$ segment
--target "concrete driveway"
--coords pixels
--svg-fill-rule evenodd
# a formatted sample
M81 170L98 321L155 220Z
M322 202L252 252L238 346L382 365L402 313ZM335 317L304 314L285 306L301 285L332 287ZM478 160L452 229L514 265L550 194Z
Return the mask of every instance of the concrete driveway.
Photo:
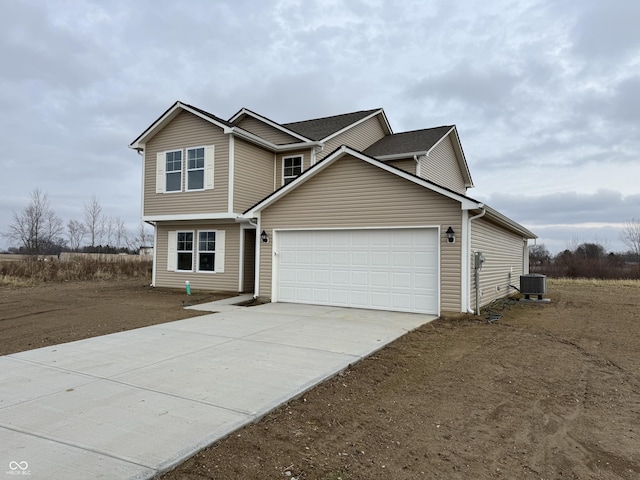
M47 478L75 479L98 478L113 479L150 478L173 467L206 446L251 422L413 329L433 320L435 316L318 306L275 303L252 307L227 306L214 303L195 308L220 311L213 314L0 357L0 474Z

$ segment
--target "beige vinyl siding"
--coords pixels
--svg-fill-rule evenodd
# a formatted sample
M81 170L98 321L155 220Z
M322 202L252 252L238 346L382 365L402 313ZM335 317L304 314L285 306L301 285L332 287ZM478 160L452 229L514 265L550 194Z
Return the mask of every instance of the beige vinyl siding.
M340 134L326 142L322 151L317 154L317 161L318 161L330 154L337 148L342 145L347 145L352 148L359 151L363 151L371 145L385 136L385 133L379 119L379 114L371 118Z
M191 289L230 291L238 291L239 263L240 226L236 223L231 224L188 222L160 222L157 229L157 259L156 282L155 286L164 287L185 288L185 281L190 281ZM196 273L195 267L197 260L197 234L198 230L225 230L225 266L224 273ZM173 272L167 270L168 244L168 231L194 231L194 272Z
M189 214L204 214L228 211L228 155L229 137L218 127L184 110L164 128L147 142L145 150L144 205L143 216ZM184 164L185 148L205 146L210 145L215 145L214 172L214 188L210 190L191 192L184 192L185 174L186 168ZM162 151L183 149L183 191L171 193L156 193L156 164L157 154Z
M460 168L450 137L447 136L431 151L427 157L421 157L420 162L419 176L440 185L462 194L466 193L465 183Z
M445 231L451 225L455 231L461 231L461 208L459 203L350 156L345 156L263 211L261 215L260 230L264 229L273 239L273 229L301 229L371 227L440 226L441 230L440 250L441 260L441 309L445 311L460 311L460 267L461 251L459 242L447 244ZM260 243L260 296L270 298L272 277L272 243Z
M300 142L301 140L267 124L255 118L246 115L237 125L237 126L254 134L274 144L280 145L281 144L286 144Z
M241 213L274 191L274 154L235 137L234 144L234 186L233 211Z
M524 242L522 237L491 223L482 218L471 222L471 258L470 262L471 270L471 277L470 304L475 311L475 275L474 252L479 251L484 254L485 260L481 271L479 284L480 292L479 299L481 307L499 298L516 293L516 289L509 289L510 284L519 287L520 276L523 272L523 251Z
M416 174L416 161L412 158L408 158L410 159L394 160L386 162L389 165L403 170L414 175Z
M311 154L311 150L307 149L306 150L302 150L282 153L278 153L276 157L275 170L275 184L276 188L273 190L280 188L283 184L282 168L283 164L283 158L302 155L303 159L303 172L310 168Z

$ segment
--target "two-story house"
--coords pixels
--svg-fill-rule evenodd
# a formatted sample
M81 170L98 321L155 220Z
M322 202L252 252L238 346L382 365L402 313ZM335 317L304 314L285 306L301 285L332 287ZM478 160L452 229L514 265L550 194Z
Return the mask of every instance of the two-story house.
M142 219L155 227L155 237L152 285L164 287L183 287L188 280L193 288L254 293L256 297L280 301L438 314L443 311L468 312L485 303L514 292L509 285L519 286L519 276L528 272L528 239L537 238L530 231L467 194L473 183L455 125L394 134L382 108L290 123L279 123L244 108L227 120L177 101L129 145L142 155ZM474 252L482 252L485 260L476 286Z

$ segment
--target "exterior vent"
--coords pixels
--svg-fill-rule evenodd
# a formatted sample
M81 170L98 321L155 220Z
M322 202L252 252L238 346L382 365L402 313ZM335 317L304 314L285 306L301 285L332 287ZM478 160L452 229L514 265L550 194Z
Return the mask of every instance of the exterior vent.
M520 290L523 295L528 299L530 295L538 295L538 298L541 299L543 294L546 294L546 276L542 274L529 274L525 275L520 275Z

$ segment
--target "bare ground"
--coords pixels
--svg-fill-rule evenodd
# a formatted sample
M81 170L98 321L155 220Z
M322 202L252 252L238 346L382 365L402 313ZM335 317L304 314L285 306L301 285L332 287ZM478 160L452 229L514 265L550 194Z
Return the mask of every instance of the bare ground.
M493 323L474 317L440 319L413 332L295 400L201 452L161 478L166 479L311 479L332 480L445 478L450 479L640 479L640 286L566 284L549 282L550 305L518 304L503 312L505 316ZM192 316L181 308L182 292L156 290L131 282L46 286L18 290L0 287L0 354Z

